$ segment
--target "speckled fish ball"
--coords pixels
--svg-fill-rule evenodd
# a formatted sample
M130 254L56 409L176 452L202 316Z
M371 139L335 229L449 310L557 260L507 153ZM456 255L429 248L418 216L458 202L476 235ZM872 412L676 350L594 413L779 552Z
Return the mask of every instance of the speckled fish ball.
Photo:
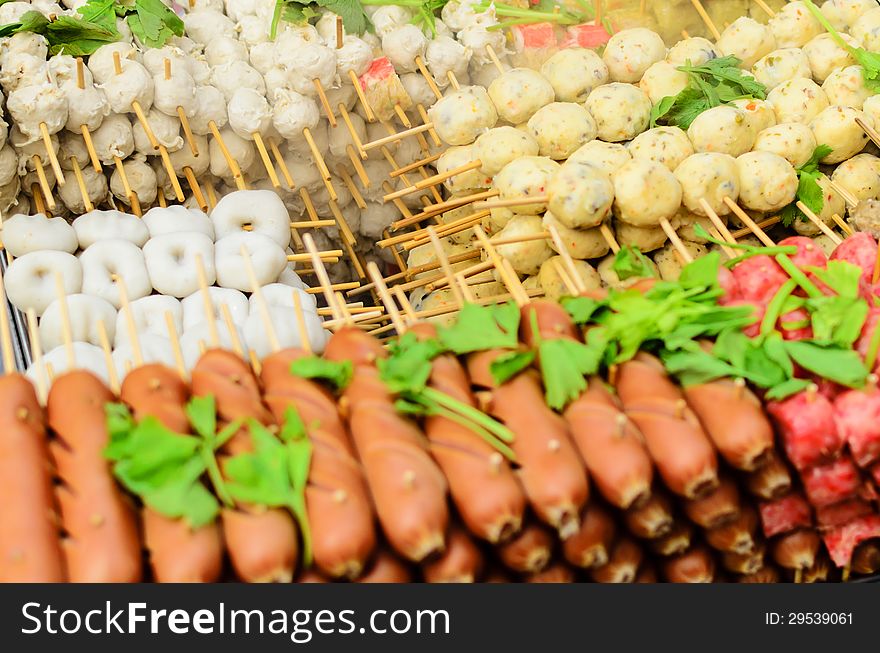
M688 129L687 133L693 145L696 152L718 152L730 155L734 157L749 151L753 146L756 135L744 112L735 107L722 105L705 111L697 116Z
M629 143L628 149L633 159L653 161L665 165L670 171L674 171L679 165L683 161L694 153L693 147L686 133L678 127L658 127L642 133Z
M601 167L609 178L621 167L633 158L626 146L618 143L609 143L599 140L593 140L582 146L569 157L568 162L585 162Z
M516 272L522 275L528 275L537 274L542 263L553 255L546 239L529 240L496 246L497 252L510 262ZM513 240L543 232L544 228L541 217L536 215L517 215L499 232L495 239L500 240Z
M873 120L861 111L850 107L836 106L830 106L819 114L811 121L810 126L818 144L825 144L832 148L832 152L822 159L821 163L830 164L839 163L853 156L862 150L868 142L868 137L857 123L855 119L860 119L870 127L874 127Z
M780 156L767 152L749 152L737 158L736 163L740 181L740 203L746 208L763 212L778 211L795 200L798 184L798 177L790 163Z
M671 243L667 243L662 249L653 256L661 279L665 281L675 281L679 278L681 271L687 263L683 260L682 256L676 248ZM683 246L689 253L693 259L704 256L709 252L706 247L697 243L682 241Z
M643 227L635 226L615 219L614 224L615 239L622 246L636 247L643 252L650 252L663 246L668 237L660 226L651 226ZM675 225L674 220L670 220L674 229Z
M608 243L602 234L599 228L581 229L572 229L566 226L556 218L552 212L548 211L543 215L543 225L548 229L552 227L556 229L559 234L564 249L574 258L583 260L597 258L605 255L609 249ZM560 252L552 238L548 245L556 252Z
M770 28L748 17L739 17L722 32L716 47L725 55L733 55L740 59L744 68L751 68L759 59L777 48L776 41Z
M561 256L557 255L546 260L541 266L538 276L539 285L544 292L544 296L553 301L559 301L562 297L571 296L573 292L566 283L560 269L564 271L567 275L571 274L566 266L565 259ZM581 282L585 285L587 290L595 290L601 286L601 279L595 269L589 264L582 260L574 260L573 264L574 270Z
M809 126L799 123L782 123L761 131L758 135L754 146L754 150L774 153L786 159L793 167L797 168L805 164L811 157L817 145L816 140Z
M758 60L752 68L752 73L757 81L764 85L769 91L784 82L799 77L809 78L812 74L808 58L802 49L793 47L775 50Z
M764 100L748 98L741 98L743 99L734 100L731 105L741 110L744 114L753 131L756 135L762 130L775 125L777 122L774 110L771 104Z
M502 119L512 124L524 123L542 107L554 101L555 93L549 81L542 75L536 71L525 68L515 68L504 73L490 84L488 93Z
M439 100L429 109L429 116L439 137L449 145L466 145L472 143L484 130L494 127L498 119L495 105L485 89L477 86L471 86L449 93Z
M664 61L657 61L646 70L639 83L639 88L648 95L652 102L656 104L665 97L672 97L677 95L688 85L689 77L685 72L678 70L677 66Z
M528 130L539 145L539 154L557 160L564 160L582 145L594 139L597 134L596 122L587 110L579 104L564 102L553 102L538 110L528 121Z
M491 177L497 174L505 165L518 158L525 156L537 156L539 151L539 145L530 132L521 130L510 126L502 126L493 128L478 136L473 146L473 157L480 160L482 164L481 169L482 173Z
M803 50L809 61L813 78L821 84L834 70L852 65L856 63L849 51L839 45L832 35L828 33L824 33L815 37L803 46ZM858 42L847 34L840 34L841 38L853 47L858 47Z
M558 163L546 157L534 156L529 156L514 160L502 169L494 178L495 187L499 191L501 199L511 199L546 195L549 181L553 175L560 167ZM533 203L509 207L516 213L535 215L542 213L546 208L546 203Z
M572 229L584 229L597 226L606 219L610 212L614 198L614 188L609 178L601 167L585 162L576 162L568 161L558 169L550 179L547 188L549 199L549 210L553 212L559 222Z
M772 106L776 115L777 123L797 122L808 123L823 110L829 106L829 102L825 93L819 85L809 78L796 78L782 83L768 93L768 100Z
M713 43L707 39L702 37L694 37L684 39L675 44L668 52L666 57L666 61L675 66L682 66L690 63L690 65L702 65L710 60L722 56L721 53Z
M829 224L833 222L832 215L844 216L846 209L845 201L836 190L831 187L831 179L823 175L816 181L822 190L823 202L822 210L818 212L817 216L822 223ZM811 220L797 220L792 226L799 235L816 236L822 232ZM880 170L874 170L872 182L877 186L877 180L880 180ZM875 188L875 198L880 192L880 188ZM852 161L860 156L870 156L868 155L858 155L848 161Z
M666 54L666 48L662 39L657 33L645 28L638 27L619 31L611 37L606 46L602 56L612 80L618 82L636 83L641 79L643 74L652 64L665 58Z
M880 199L880 159L870 154L859 154L839 164L831 175L831 179L834 183L852 194L860 200L871 199ZM842 211L837 212L842 215Z
M850 31L851 36L860 42L865 49L875 52L880 51L880 7L874 7L860 16L853 25Z
M822 86L831 105L841 105L861 109L868 98L874 95L874 91L866 88L862 66L855 65L833 71L826 79Z
M676 169L674 173L682 188L682 202L689 211L702 216L708 215L699 201L704 198L712 210L719 215L725 215L731 211L723 201L726 196L736 201L740 192L739 176L735 159L730 155L719 153L697 153L684 160Z
M600 87L593 91L587 99L585 105L597 123L598 138L607 142L619 142L630 140L646 129L649 123L652 106L650 98L638 87L624 83L612 83Z
M876 6L875 0L828 0L821 5L821 11L833 26L840 31L848 31L857 21L864 14Z
M615 194L614 209L615 216L620 220L636 226L656 226L661 219L668 218L675 214L681 203L682 193L681 185L674 175L662 164L640 160L633 160L619 169L613 180Z
M786 4L769 20L768 24L779 48L801 47L810 40L824 31L822 26L806 7L803 2L795 1Z
M604 61L593 50L582 48L566 48L552 55L541 67L541 73L549 82L554 90L556 100L562 102L583 102L592 91L599 86L606 84L609 80L609 71Z

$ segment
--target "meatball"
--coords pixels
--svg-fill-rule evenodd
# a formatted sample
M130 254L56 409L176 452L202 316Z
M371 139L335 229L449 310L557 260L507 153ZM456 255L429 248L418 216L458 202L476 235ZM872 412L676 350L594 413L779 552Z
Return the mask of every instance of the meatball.
M555 95L554 89L548 80L536 71L524 68L516 68L506 72L492 82L489 87L488 93L501 118L514 125L525 122L542 107L554 101Z
M453 74L459 80L466 78L468 74L468 65L472 54L469 50L449 36L439 36L428 43L425 55L425 63L438 87L444 88L449 85L449 73Z
M608 243L598 228L584 229L572 229L566 226L554 216L553 212L547 211L543 217L543 225L548 229L553 226L558 232L563 246L572 258L583 260L597 258L605 255L609 249ZM554 251L560 252L551 238L549 245Z
M880 201L873 199L868 199L858 203L858 204L850 213L849 223L858 231L865 231L871 234L872 237L876 238L880 237Z
M654 260L661 279L665 281L677 281L682 269L687 265L687 261L683 257L679 251L671 243L667 243L664 247L654 254ZM688 251L692 258L704 257L708 252L707 248L700 244L686 241L682 241L684 248Z
M571 274L565 266L564 257L556 255L548 259L542 264L538 276L538 282L546 298L552 301L558 301L563 297L570 296L575 292L575 288L569 288L559 271L561 267L567 274ZM581 260L575 260L573 264L578 277L588 290L594 290L600 288L601 282L599 275L591 265Z
M779 48L799 48L824 31L822 26L805 6L803 2L795 1L786 4L770 19L768 24Z
M822 83L836 69L852 65L856 63L849 51L839 45L831 34L824 33L815 37L803 46L803 50L809 61L813 77L817 82ZM846 34L841 34L842 39L856 48L858 44L853 38Z
M302 135L304 129L315 129L320 121L320 114L317 104L314 99L288 89L277 89L274 94L273 115L273 126L284 139L291 139Z
M768 91L789 80L800 77L809 78L812 74L807 55L799 48L793 47L775 50L758 60L752 68L752 72L756 80L764 85Z
M687 74L666 61L658 61L650 66L645 72L639 84L640 89L645 92L654 104L658 103L665 97L672 97L677 95L688 85L689 79Z
M609 79L609 71L604 61L592 50L581 48L570 48L561 50L549 58L541 67L541 73L549 82L554 90L556 100L560 102L583 102L595 88L608 83Z
M749 124L756 135L762 130L777 124L775 113L771 104L765 100L746 98L742 98L731 102L732 106L740 109L744 114Z
M822 12L833 26L840 31L849 31L861 16L876 6L875 0L828 0L820 7Z
M740 181L740 201L746 208L763 212L777 211L794 201L799 183L797 175L790 163L780 156L767 152L750 152L737 157L736 163Z
M821 162L827 164L839 163L853 156L862 150L868 142L868 137L856 122L857 117L872 128L873 120L861 111L849 107L839 106L829 106L811 121L810 126L818 144L825 144L832 148L832 152L823 158Z
M625 146L617 143L609 143L599 140L595 140L587 143L574 152L568 159L568 163L585 162L601 167L609 178L621 167L632 159L630 152Z
M808 126L801 123L782 123L766 129L759 133L753 150L774 153L786 159L793 167L798 168L806 163L811 157L817 145L813 132Z
M537 239L496 246L497 252L511 263L514 270L520 275L533 275L539 272L541 264L553 255L547 239ZM545 231L541 217L534 215L517 215L507 223L505 227L493 238L500 240L515 240L524 236L530 236Z
M445 187L452 193L458 193L491 187L491 176L487 176L481 169L472 169L455 175L443 181ZM471 162L478 158L475 152L475 145L453 146L448 148L438 160L436 166L438 173L444 173Z
M826 79L822 86L831 105L839 105L851 107L857 109L862 109L865 101L875 93L871 90L866 89L862 66L855 65L833 71Z
M549 208L560 222L570 229L584 229L598 226L609 215L614 199L614 188L609 178L601 167L586 162L568 161L557 170L548 183Z
M528 121L528 130L539 146L539 154L557 160L567 159L572 153L585 143L595 139L597 132L596 122L588 111L579 104L564 102L553 102L538 110Z
M491 129L477 137L473 147L473 156L482 162L481 171L486 175L493 177L505 166L515 159L526 156L537 156L539 151L539 145L530 132L507 126L502 126Z
M675 170L681 162L694 153L693 147L686 133L678 127L658 127L644 132L631 141L628 146L629 151L633 159L640 160L647 160L663 164L671 171Z
M614 206L614 214L620 220L639 227L655 226L663 219L667 219L674 215L681 203L682 193L681 185L674 175L662 164L641 160L633 160L620 168L613 179L615 197Z
M666 57L666 61L675 66L682 66L688 64L696 66L702 65L712 59L720 57L721 53L715 45L707 39L700 37L694 37L692 38L687 38L675 44L668 52Z
M674 173L682 187L682 202L689 211L700 216L707 216L706 212L699 201L703 198L717 215L726 215L731 211L723 199L728 197L736 202L740 192L740 181L735 159L728 154L716 153L697 153L684 160L676 169Z
M835 214L842 216L847 208L844 199L831 186L831 180L823 175L816 181L822 190L823 200L823 206L821 211L817 212L817 216L820 221L826 224L833 222L832 216ZM794 228L797 233L801 235L814 236L822 232L811 220L799 220L794 223ZM876 179L880 170L874 173Z
M851 36L862 44L865 49L874 52L880 51L880 7L874 7L860 16L853 26L850 32Z
M864 101L862 110L866 115L874 121L875 126L880 124L880 95L873 95Z
M648 252L660 248L668 238L662 227L656 226L639 227L620 221L614 221L614 229L617 242L622 246L627 246L636 247L643 252ZM673 226L676 226L673 220Z
M494 178L494 183L502 199L510 199L545 195L548 183L552 176L560 167L558 163L546 157L534 156L527 156L514 160L503 168ZM530 215L537 215L546 210L546 203L534 203L509 207L515 212Z
M880 199L880 159L870 154L859 154L843 162L832 173L831 180L845 190L851 193L860 200L873 199Z
M782 83L768 93L768 100L772 106L776 115L777 123L786 123L790 122L809 123L822 111L830 105L825 93L819 85L809 78L796 78Z
M746 116L745 112L735 107L729 106L718 106L699 114L689 127L687 132L696 152L718 152L728 154L735 157L749 151L753 146L756 135Z
M747 17L740 17L725 29L717 43L717 48L725 55L734 55L740 59L744 68L751 68L759 59L777 48L776 42L771 28Z
M415 62L415 58L424 58L428 44L428 40L419 28L412 24L404 24L386 32L382 37L382 50L398 72L415 72L418 68Z
M648 127L652 105L650 98L639 88L629 84L615 82L600 87L593 91L587 99L585 105L597 123L598 138L607 142L618 142L630 140Z
M498 118L495 106L484 88L476 86L466 86L458 90L448 94L436 102L429 111L430 118L439 137L449 145L466 145L471 143L486 129L494 127Z
M638 82L642 77L644 73L652 64L665 58L666 54L666 48L662 39L657 33L645 28L638 27L619 31L613 35L607 43L602 57L607 67L612 81L634 83Z

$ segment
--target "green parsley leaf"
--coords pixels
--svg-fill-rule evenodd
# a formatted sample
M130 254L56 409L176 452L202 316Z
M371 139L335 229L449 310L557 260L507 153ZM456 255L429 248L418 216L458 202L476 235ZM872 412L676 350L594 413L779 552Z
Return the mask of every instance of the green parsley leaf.
M809 160L796 170L799 181L795 202L784 208L781 214L783 225L790 226L796 220L806 221L808 219L797 205L797 201L801 202L815 214L820 214L824 208L824 191L818 182L822 175L818 165L822 159L833 151L828 145L820 144L814 150Z
M651 278L655 276L654 269L649 259L636 247L624 245L617 253L612 264L612 268L621 281L634 277L641 278Z
M721 262L720 255L718 252L711 252L706 255L695 259L686 265L681 271L679 278L679 284L686 289L699 287L712 288L718 286L718 274Z
M532 364L536 354L532 351L511 351L501 355L492 362L490 366L490 372L495 383L499 385L505 382Z
M795 362L805 369L824 378L848 387L862 387L866 381L867 372L858 353L851 349L844 349L831 345L824 345L818 342L802 341L787 341L784 346L787 352Z
M134 0L133 8L126 7L126 20L133 34L146 46L152 48L162 47L172 36L182 36L184 32L184 23L175 13L160 0Z
M408 332L390 344L388 358L377 360L377 365L382 380L392 393L414 393L423 390L427 384L432 368L431 361L444 350L438 341L431 339L420 341L414 333Z
M118 32L116 24L117 15L116 12L116 0L88 0L85 4L79 7L77 11L82 17L83 20L100 26L110 32Z
M351 361L333 361L316 356L307 356L291 362L290 371L292 375L304 378L321 380L327 382L338 390L342 390L349 384L353 374L353 365Z
M359 0L315 0L317 5L327 9L342 17L344 27L347 32L353 34L362 34L367 31L370 22Z
M734 367L706 352L701 349L697 348L690 351L663 352L661 358L668 371L676 376L681 384L685 386L696 385L723 378L737 375L738 370Z
M463 306L454 325L439 330L439 339L443 346L457 354L462 354L498 348L507 349L515 349L518 344L519 309L513 301L502 304L484 306L468 303Z
M846 298L855 299L859 297L859 288L862 269L857 266L844 260L830 260L825 268L810 267L809 271L838 295Z
M812 385L812 381L806 379L792 378L769 389L765 395L766 399L774 401L779 401L805 390Z
M45 34L49 21L44 15L36 11L28 11L23 14L19 21L7 24L0 27L0 37L6 37L19 32L30 32L38 34Z
M565 339L543 339L538 346L538 358L548 406L556 410L561 410L569 403L580 396L587 387L586 376L594 374L598 369L604 353L604 347L596 346Z
M740 66L743 61L732 55L711 59L699 66L689 65L681 66L677 68L693 77L698 76L702 81L709 83L714 80L713 87L725 82L725 88L732 89L740 97L748 97L760 99L766 99L766 87L753 77L747 75Z
M603 300L596 300L586 297L565 297L560 300L562 305L572 318L575 324L586 324L592 320L595 316L607 307L607 301Z

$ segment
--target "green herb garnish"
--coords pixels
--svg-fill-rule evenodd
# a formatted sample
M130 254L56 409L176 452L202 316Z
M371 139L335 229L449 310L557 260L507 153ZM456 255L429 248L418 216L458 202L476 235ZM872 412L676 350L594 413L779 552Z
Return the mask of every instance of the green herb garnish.
M618 276L619 280L623 281L633 277L640 278L651 278L655 276L654 268L651 261L636 247L625 245L616 253L611 267Z
M325 381L338 390L344 389L349 383L353 374L353 365L351 361L333 361L317 356L307 356L291 362L290 371L292 375L304 378Z
M840 46L849 52L862 68L865 86L874 92L880 92L880 53L871 52L861 47L854 46L846 42L821 11L811 0L804 0L803 4Z
M807 217L797 205L798 200L818 216L824 208L824 193L818 182L822 175L819 169L819 161L833 151L831 147L823 144L816 147L810 159L800 167L796 169L799 181L795 201L783 209L780 215L784 225L789 226L797 220L807 221Z
M492 349L515 349L518 344L518 331L520 315L518 306L512 301L500 304L483 306L470 303L465 304L460 311L456 323L452 326L440 329L439 338L443 346L457 354L462 354Z

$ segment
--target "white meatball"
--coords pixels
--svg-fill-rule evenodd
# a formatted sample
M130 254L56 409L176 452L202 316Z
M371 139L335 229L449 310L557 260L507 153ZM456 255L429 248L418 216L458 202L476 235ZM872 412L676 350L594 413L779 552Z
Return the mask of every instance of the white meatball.
M670 171L674 171L682 161L694 153L693 147L686 133L678 127L658 127L642 133L630 142L628 148L633 159L653 161L665 165Z
M862 110L867 116L873 120L875 125L880 124L880 95L872 95L863 104ZM1 151L0 155L2 155Z
M367 202L367 207L361 211L361 219L359 227L360 233L368 238L377 239L382 237L383 231L389 227L391 223L400 217L399 213L393 205L375 202Z
M849 51L839 45L831 34L824 33L815 37L803 46L803 50L809 61L813 77L817 82L822 83L836 69L852 65L856 63ZM847 34L840 34L841 38L854 47L858 47L858 42Z
M798 168L806 163L812 156L817 144L812 131L808 126L801 123L782 123L759 132L754 146L754 150L774 153L786 159L793 167Z
M609 143L599 140L595 140L587 143L576 151L569 157L568 162L586 162L598 166L603 169L609 178L621 167L632 159L630 152L625 146L617 143Z
M35 141L41 138L42 134L41 129L44 124L50 134L54 134L63 129L67 122L68 116L68 103L65 94L56 86L49 82L20 87L8 95L6 105L9 112L21 132L31 141Z
M769 92L768 99L776 114L777 123L797 122L809 123L822 111L829 106L827 96L820 86L810 79L806 78L797 78L784 82Z
M157 198L157 177L151 166L138 158L130 158L123 163L123 168L132 193L137 197L139 202L146 205L150 204ZM109 187L112 194L123 203L128 204L132 202L118 168L115 168L110 178Z
M153 79L154 89L154 103L157 109L170 116L178 116L178 108L182 109L184 114L188 117L195 115L198 105L196 98L196 85L191 75L182 69L173 72L170 78L166 79L164 73L155 75Z
M356 144L352 135L347 126L338 123L336 127L328 130L328 145L331 156L343 158L347 157L349 148L356 148ZM361 143L366 142L367 138L365 125L363 119L358 115L353 113L349 116L354 132Z
M607 142L618 142L632 139L647 128L652 107L650 98L642 91L633 85L622 83L612 83L600 87L593 91L587 99L585 106L597 123L598 138Z
M717 43L718 50L725 55L734 55L742 61L742 66L747 69L751 68L760 58L776 49L777 45L771 29L767 26L747 17L740 17L725 29Z
M749 152L737 158L736 163L740 181L740 202L745 207L756 211L767 212L778 211L795 200L798 184L798 177L793 167L784 158L769 152Z
M243 246L248 252L258 283L262 285L275 282L287 262L286 256L281 246L269 237L260 233L240 232L223 237L215 243L215 264L218 286L246 291L252 287L242 253Z
M614 209L615 216L620 220L636 226L656 226L661 219L667 219L673 216L681 204L682 192L681 186L675 176L663 165L649 161L633 160L620 168L613 179L615 196Z
M457 37L458 41L472 52L472 61L477 64L492 64L492 57L487 53L490 46L500 57L505 51L506 41L504 32L500 30L488 30L484 25L471 25L458 32Z
M144 111L148 110L153 103L154 95L153 79L144 66L135 61L126 61L122 67L122 72L109 77L104 83L98 85L103 91L113 113L128 113L133 111L133 103L138 102Z
M499 191L501 199L509 199L545 195L548 182L553 174L559 169L559 164L549 158L536 156L530 156L517 159L505 166L494 178L495 187ZM542 213L546 208L546 202L518 205L510 207L516 213L535 215Z
M420 105L425 108L432 106L438 99L428 83L423 76L417 73L407 73L400 76L400 81L405 90L415 105ZM352 114L353 116L358 114Z
M462 88L446 95L429 109L429 116L439 137L448 145L466 145L472 143L480 133L496 124L498 117L495 106L484 88L475 86Z
M65 293L69 295L81 292L83 279L83 270L79 259L66 252L47 250L28 252L15 259L9 266L5 275L5 283L8 300L17 308L23 312L32 307L39 317L57 296L56 283L56 273L60 276Z
M134 152L134 139L131 124L125 115L111 114L106 117L99 128L92 135L92 140L96 152L101 162L105 164L112 164L115 156L123 160Z
M248 60L251 66L261 74L265 76L267 72L274 66L274 42L262 42L252 46L249 52Z
M280 197L272 191L264 190L247 190L230 193L221 199L210 214L214 225L214 232L218 240L232 234L245 233L244 226L250 226L252 233L258 233L267 236L284 248L288 246L290 241L290 217L288 211Z
M812 74L808 59L805 53L799 48L794 47L775 50L758 60L751 69L756 80L765 86L769 91L784 82L796 78L809 78Z
M717 215L726 215L731 211L723 200L727 197L736 202L740 191L739 177L735 159L728 154L716 153L697 153L688 157L675 169L674 173L682 187L682 201L685 207L693 213L702 216L708 215L699 200L704 199Z
M184 176L186 168L190 168L197 178L208 171L210 164L209 158L201 155L197 156L193 155L191 147L183 147L174 152L170 153L169 157L173 168L178 172L179 176ZM193 141L196 145L196 149L199 153L208 151L209 147L208 142L206 137L201 135L194 135Z
M570 229L555 217L553 213L549 211L544 214L542 221L545 229L555 228L558 232L563 246L572 258L582 260L598 258L605 255L609 249L608 243L598 228L584 229ZM547 242L554 252L560 252L552 239Z
M598 226L607 218L610 213L614 198L614 188L603 168L586 162L568 161L553 174L547 185L547 193L549 197L548 207L558 221L570 229L584 229Z
M132 43L116 42L99 47L88 59L87 65L93 76L96 83L101 84L116 76L116 72L114 60L114 53L118 53L123 69L127 63L133 61L140 62L140 52Z
M76 233L80 248L84 250L100 240L108 239L129 241L139 248L145 244L149 237L149 231L140 218L133 215L113 210L95 210L80 216L73 221L72 226Z
M767 101L758 99L744 98L732 101L731 105L741 110L745 116L747 121L755 135L766 128L773 126L777 123L776 117L773 106Z
M371 21L375 27L376 33L380 38L391 31L409 23L413 16L412 12L405 7L393 5L384 5L377 8L371 17Z
M190 127L194 134L205 135L211 132L211 121L215 124L218 129L222 128L228 123L227 102L222 92L213 86L197 86L196 93L196 109L194 115L189 118Z
M562 297L571 296L574 292L574 288L569 287L561 274L560 269L570 274L565 265L565 259L561 256L554 256L543 262L538 275L538 281L545 297L553 301L559 301ZM600 277L594 268L583 260L575 260L572 264L579 280L589 289L598 289L601 285Z
M551 102L537 111L528 121L528 130L539 146L539 154L557 160L566 159L583 144L596 138L597 132L596 122L587 110L579 104L564 102Z
M833 182L852 194L859 200L874 199L880 199L880 159L870 154L859 154L841 163L830 176ZM837 193L833 193L834 197L838 197ZM843 211L838 211L841 215Z
M853 25L852 29L850 33L853 38L860 42L865 49L874 52L880 50L880 7L874 7L860 16Z
M222 92L228 103L232 99L238 89L247 88L262 94L266 93L266 85L262 75L247 63L242 61L235 61L212 68L211 72L210 83Z
M642 252L649 252L657 249L663 246L667 239L667 235L661 227L657 226L639 227L617 220L613 222L616 240L622 246L636 247ZM675 227L674 219L671 219L672 226Z
M424 57L426 66L438 87L443 88L449 85L449 72L459 80L467 77L468 67L472 52L449 36L439 36L429 42ZM402 68L397 68L411 73L406 67Z
M657 104L665 97L674 97L687 87L689 79L687 74L666 61L657 61L646 70L639 83L639 88L651 99L652 103Z
M596 268L603 284L611 288L618 289L624 289L633 285L639 281L639 277L632 277L621 280L614 269L616 255L612 254L601 260ZM647 259L647 263L653 272L654 276L658 275L655 264L651 259ZM639 248L642 251L651 251Z
M821 24L810 12L802 2L796 1L785 4L777 12L775 16L771 17L768 24L779 48L797 48L801 47L813 38L823 32L823 28Z
M496 246L497 252L511 263L512 267L518 274L527 275L537 274L542 263L554 254L545 238L538 240L529 240ZM515 240L521 237L543 232L544 228L541 217L534 215L516 215L492 240Z
M74 341L86 342L97 346L101 344L99 323L103 323L109 342L114 340L117 318L116 308L108 302L98 297L78 293L69 295L65 299L71 336ZM43 350L47 351L64 344L63 329L61 315L62 308L60 299L55 299L45 310L39 322L39 338Z
M482 165L480 170L486 175L493 177L505 166L512 161L523 156L537 156L539 151L539 144L530 132L507 126L501 126L489 130L479 136L473 146L473 156L481 161Z
M232 158L240 167L242 171L248 170L256 160L257 156L256 150L252 141L240 137L227 127L219 131ZM216 139L211 139L209 144L210 158L210 170L212 175L223 178L232 178L232 173Z
M654 63L663 59L666 55L666 48L662 39L657 33L645 28L637 28L625 29L613 35L606 45L602 58L608 68L611 79L616 82L624 82L635 83L639 81L646 70Z
M314 99L291 90L277 89L274 96L273 115L273 125L280 135L287 139L301 136L304 129L314 129L320 120L320 114L317 104Z
M227 36L219 36L208 42L205 48L205 54L208 64L212 66L219 65L236 60L249 60L247 44L234 38Z
M207 287L214 319L223 320L221 309L222 305L227 307L234 323L238 325L243 325L249 313L249 306L247 297L240 291L226 288ZM203 292L199 290L181 301L182 315L182 331L187 331L207 322Z
M680 41L670 48L666 56L666 61L675 66L681 66L689 64L696 66L702 65L713 59L720 57L721 53L713 43L707 39L700 37L692 37Z
M175 152L183 147L184 141L180 133L180 123L176 116L172 117L152 107L146 115L146 120L156 140L170 152ZM147 156L155 155L156 153L144 128L140 121L135 121L131 127L135 150Z
M688 129L688 135L696 152L718 152L728 154L735 157L749 151L753 146L756 135L744 112L735 107L722 105L705 111L697 116Z
M160 48L149 48L144 51L142 63L152 76L164 74L165 68L165 60L168 59L172 72L183 71L189 71L191 58L181 49L170 45L166 45ZM222 36L218 41L219 43L225 40Z
M105 175L97 172L91 167L83 167L80 173L87 196L92 205L100 204L107 197L108 189L108 182ZM83 198L82 192L78 184L63 184L57 188L58 194L65 206L75 215L85 213L88 209Z
M14 257L19 257L30 252L42 250L53 250L71 253L75 252L78 246L75 231L62 217L47 218L44 214L37 214L32 216L23 214L16 214L4 220L2 229L3 243L7 251Z
M18 174L18 157L15 148L6 143L0 150L0 186L4 186L10 183Z
M443 182L444 186L452 193L462 193L490 187L493 180L480 168L476 168L454 175ZM476 144L472 146L453 146L448 148L437 161L436 166L438 174L442 174L478 159Z
M335 84L337 64L335 50L316 43L310 43L302 46L293 52L289 52L285 57L279 59L277 48L276 51L276 63L289 71L289 85L295 90L304 94L316 94L315 80L327 89Z
M373 58L372 48L362 39L355 36L346 35L343 40L343 47L336 50L337 66L337 71L341 79L349 79L349 71L353 71L358 76L362 75L368 69Z
M382 34L382 49L397 71L402 72L413 72L419 69L414 61L417 57L424 58L428 44L428 40L419 28L412 24L405 24L394 28Z
M560 102L583 102L596 87L609 83L609 70L602 58L592 50L581 48L568 48L559 51L545 61L541 68L541 73L553 87L555 94L555 99Z
M68 130L80 133L84 124L90 132L98 129L104 119L110 112L110 106L104 94L92 84L81 89L73 85L65 87L68 103L68 114L66 126Z
M525 122L541 108L554 100L555 94L553 88L548 80L536 71L524 68L515 68L504 73L489 85L488 93L501 118L514 125Z
M254 133L266 134L272 125L273 116L271 107L265 97L253 89L247 88L240 88L233 95L228 106L229 125L236 134L243 138L252 139Z
M849 30L863 14L877 6L874 0L828 0L820 6L822 12L833 26L840 31Z
M203 45L220 36L235 38L235 25L234 21L219 11L212 9L196 9L185 14L184 19L186 34L195 41Z
M48 55L49 44L46 38L39 34L21 31L13 34L3 39L0 45L0 52L6 57L17 54L28 54L45 60ZM0 24L6 24L18 21L22 14L33 9L25 2L6 2L0 9Z
M832 152L823 158L821 162L827 164L839 163L853 156L862 150L868 142L868 137L855 121L858 117L870 127L874 127L872 119L861 111L850 107L836 106L830 106L814 118L810 123L810 127L818 144L825 144L832 148Z
M875 93L871 90L866 88L864 78L862 66L856 65L833 71L826 79L822 86L831 105L839 105L851 107L857 109L862 109L865 101Z

